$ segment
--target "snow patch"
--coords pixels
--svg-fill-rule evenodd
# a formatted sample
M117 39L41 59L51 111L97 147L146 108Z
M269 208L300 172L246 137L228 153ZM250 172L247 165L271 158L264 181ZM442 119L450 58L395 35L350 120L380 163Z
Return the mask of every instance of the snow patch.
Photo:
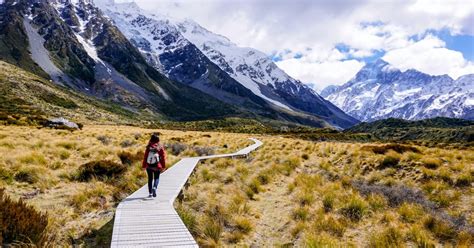
M23 19L23 23L28 37L29 45L29 50L31 54L32 59L53 79L53 81L61 85L63 81L70 82L69 77L64 74L52 61L50 57L47 49L43 45L45 41L38 33L37 31L30 23L26 15Z

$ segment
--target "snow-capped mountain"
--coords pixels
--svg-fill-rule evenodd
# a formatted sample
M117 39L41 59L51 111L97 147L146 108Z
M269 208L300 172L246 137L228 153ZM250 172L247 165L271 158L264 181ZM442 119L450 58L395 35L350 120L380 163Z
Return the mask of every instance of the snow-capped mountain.
M12 64L77 92L115 103L110 107L115 109L117 104L128 111L132 111L137 115L155 119L187 120L194 119L213 118L244 114L236 108L187 85L170 80L148 63L140 52L94 4L92 0L6 0L0 6L0 60Z
M278 115L288 119L299 119L303 116L307 119L320 118L334 126L347 127L356 123L357 121L320 96L308 86L292 78L274 64L272 60L265 54L255 49L239 47L223 36L212 33L191 20L179 20L155 13L150 13L138 7L134 2L124 3L115 3L110 0L96 0L95 2L120 30L140 51L151 65L172 79L191 86L216 97L222 101L243 107L267 115Z
M325 89L321 92L322 96L329 100L349 114L362 121L370 121L392 117L415 120L442 116L469 119L474 119L474 74L465 75L454 80L447 75L433 76L411 69L403 72L384 61L380 59L373 63L369 63L360 70L353 79L341 86L336 87L332 86Z

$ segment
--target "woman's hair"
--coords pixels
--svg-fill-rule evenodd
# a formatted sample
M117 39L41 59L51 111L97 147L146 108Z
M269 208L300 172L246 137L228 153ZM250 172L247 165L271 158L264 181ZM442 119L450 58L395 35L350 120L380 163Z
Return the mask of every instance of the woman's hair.
M156 143L160 141L160 139L158 135L159 134L153 133L155 134L152 134L150 139L149 142L150 143Z

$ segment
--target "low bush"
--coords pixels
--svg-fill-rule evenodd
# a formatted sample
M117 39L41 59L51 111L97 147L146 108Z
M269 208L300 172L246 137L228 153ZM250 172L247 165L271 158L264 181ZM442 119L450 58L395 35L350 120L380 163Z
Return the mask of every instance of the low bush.
M4 189L0 189L0 231L1 235L0 240L0 246L8 247L8 244L19 243L33 244L39 247L42 247L46 241L45 239L47 226L48 226L48 220L47 215L41 213L21 200L17 201L12 200L6 193Z
M130 147L134 145L135 143L135 141L129 140L123 140L120 144L121 147L124 148Z
M198 156L202 156L213 155L215 149L211 147L206 147L197 146L193 147L194 152L195 151Z
M120 158L122 164L126 165L130 165L134 163L135 162L140 162L143 160L144 156L144 152L142 151L135 153L133 153L125 151L122 151L118 153L118 157Z
M116 163L112 161L104 160L100 160L98 161L92 161L88 163L81 165L79 169L78 168L77 180L82 181L89 181L94 178L101 180L105 180L109 178L113 178L121 175L125 172L127 168L125 165Z
M392 150L398 153L412 152L415 153L421 153L421 151L417 148L413 146L397 144L386 144L384 145L377 145L379 146L373 145L368 145L361 147L361 150L371 151L376 154L384 154L388 152L390 150Z
M112 139L111 137L105 135L101 135L96 138L104 145L109 145L111 143Z
M373 184L371 185L361 181L356 181L351 184L355 188L364 196L368 196L373 193L382 195L388 200L388 204L393 207L398 206L405 202L413 203L417 203L425 207L432 208L437 207L432 202L428 201L423 193L419 190L410 188L406 186L402 185L387 186L385 185Z
M183 143L176 142L168 145L169 149L171 149L171 154L174 154L172 155L177 156L182 152L187 149L187 145Z

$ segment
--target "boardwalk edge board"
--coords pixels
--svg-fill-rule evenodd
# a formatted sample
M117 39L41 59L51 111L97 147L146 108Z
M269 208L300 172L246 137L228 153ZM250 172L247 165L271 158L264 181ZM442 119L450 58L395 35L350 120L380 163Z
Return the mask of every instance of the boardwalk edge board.
M255 143L235 153L196 157L184 158L179 161L163 173L160 177L160 182L157 192L157 198L149 198L147 185L145 185L120 202L116 209L115 217L112 236L111 247L198 247L197 243L175 210L173 204L192 173L199 162L207 159L228 157L232 158L247 157L249 153L260 147L264 143L254 138L249 138Z

